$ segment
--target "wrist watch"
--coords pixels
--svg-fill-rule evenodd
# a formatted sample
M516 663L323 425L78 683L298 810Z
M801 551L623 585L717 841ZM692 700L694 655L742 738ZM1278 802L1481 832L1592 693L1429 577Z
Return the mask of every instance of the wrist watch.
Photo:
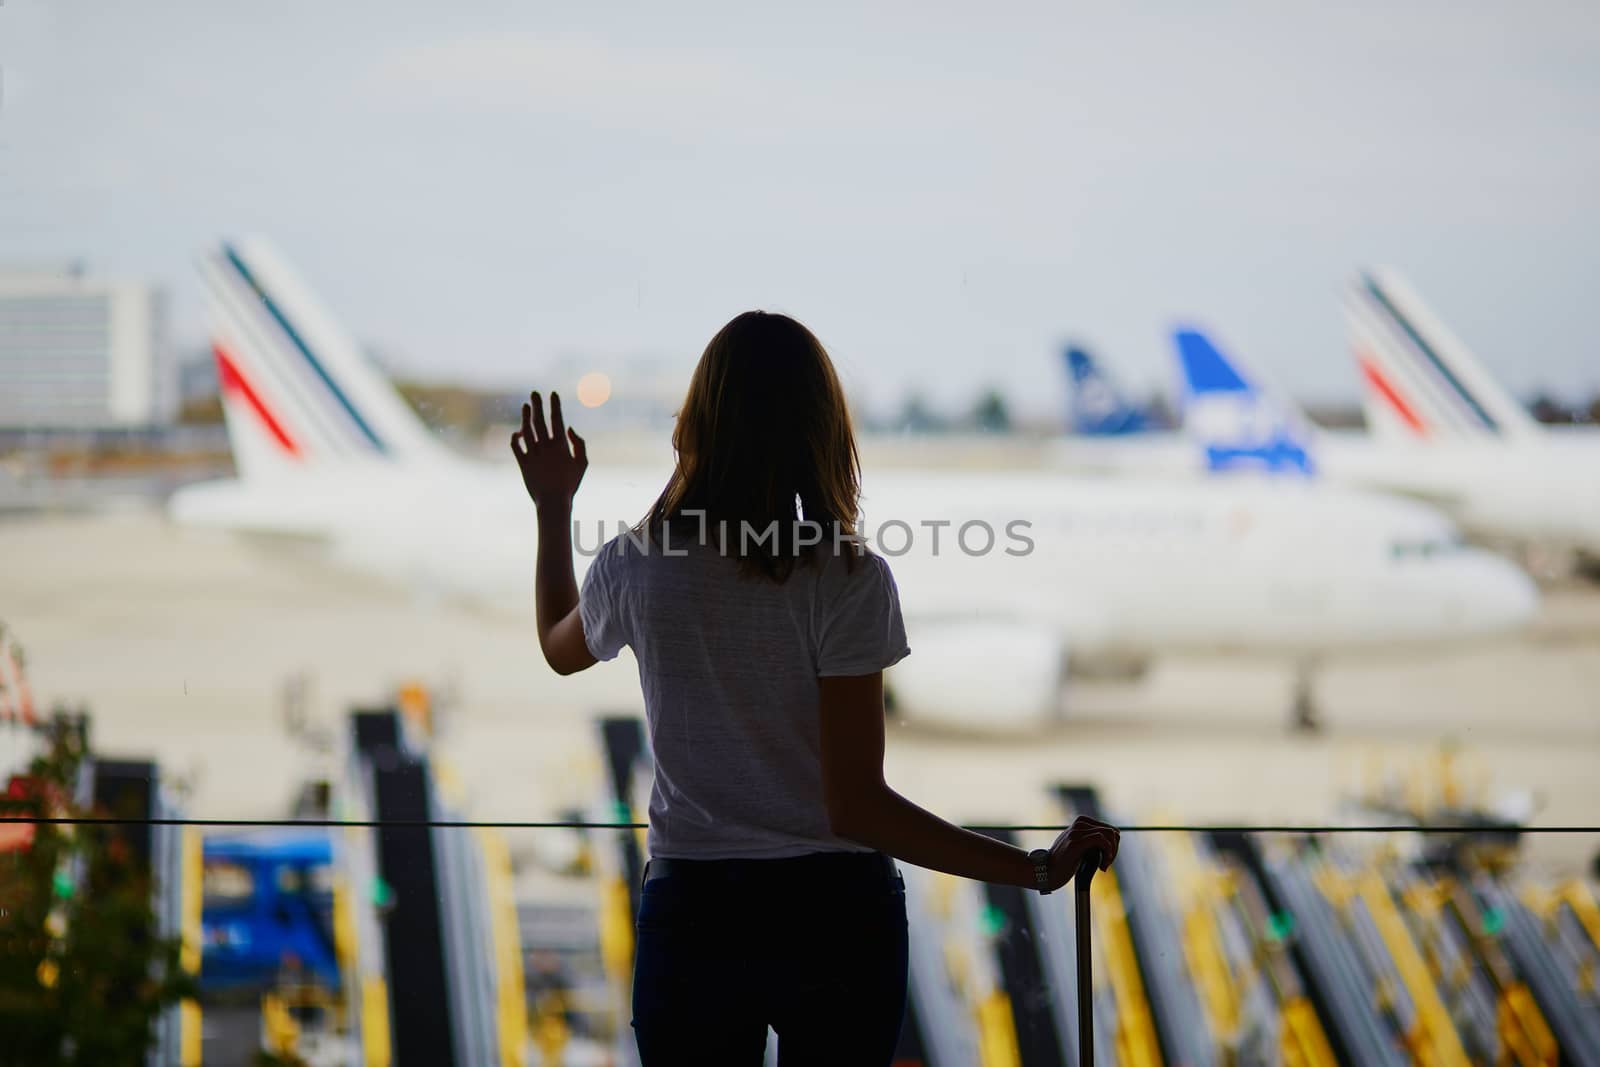
M1049 863L1051 854L1048 849L1036 848L1028 852L1028 858L1033 868L1037 888L1042 895L1051 893Z

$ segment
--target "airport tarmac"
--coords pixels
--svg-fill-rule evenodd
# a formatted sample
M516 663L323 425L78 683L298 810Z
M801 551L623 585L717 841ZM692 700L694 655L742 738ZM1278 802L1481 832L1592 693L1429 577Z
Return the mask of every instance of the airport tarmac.
M186 784L191 816L252 819L284 815L297 785L333 757L285 729L285 697L301 678L309 721L330 734L351 705L381 703L400 683L418 679L452 696L441 741L479 819L544 819L565 808L592 809L602 789L593 715L642 710L629 656L565 680L548 671L539 655L531 623L532 523L527 615L498 614L352 576L321 562L306 546L241 540L228 534L175 527L156 510L126 509L113 514L13 516L0 523L0 617L25 649L37 702L87 706L94 716L95 745L107 753L153 756ZM1542 620L1527 634L1424 655L1326 664L1317 687L1325 728L1313 736L1285 729L1292 676L1284 665L1195 658L1162 661L1139 683L1078 682L1069 689L1061 723L1020 737L931 731L906 721L891 728L887 776L900 791L954 820L990 822L1050 820L1043 787L1054 781L1092 781L1121 818L1264 823L1335 818L1341 802L1382 767L1396 772L1430 759L1445 741L1459 745L1462 780L1491 799L1522 794L1533 802L1533 823L1600 823L1600 591L1566 586L1547 592ZM1535 838L1528 857L1556 874L1589 866L1600 839L1581 835Z

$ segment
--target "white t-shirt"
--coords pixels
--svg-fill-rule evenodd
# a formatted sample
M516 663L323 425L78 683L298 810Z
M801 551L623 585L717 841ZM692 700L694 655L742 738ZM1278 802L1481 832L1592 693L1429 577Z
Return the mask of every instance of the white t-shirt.
M782 857L827 850L868 851L829 832L820 772L818 677L868 674L886 668L909 653L896 586L886 561L866 551L849 570L843 549L834 555L826 544L815 566L797 566L785 583L740 574L737 558L720 554L716 544L670 545L673 556L624 534L603 546L583 580L579 607L588 649L599 660L612 660L626 644L637 659L655 767L649 810L649 851L656 857L701 859Z

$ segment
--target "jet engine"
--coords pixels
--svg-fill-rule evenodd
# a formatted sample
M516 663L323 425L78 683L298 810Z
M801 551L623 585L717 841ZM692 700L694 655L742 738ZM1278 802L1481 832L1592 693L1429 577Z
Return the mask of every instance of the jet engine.
M886 673L886 684L895 714L906 722L966 729L1030 729L1059 720L1067 664L1066 645L1059 632L1033 624L981 622L922 625L911 634L912 653Z

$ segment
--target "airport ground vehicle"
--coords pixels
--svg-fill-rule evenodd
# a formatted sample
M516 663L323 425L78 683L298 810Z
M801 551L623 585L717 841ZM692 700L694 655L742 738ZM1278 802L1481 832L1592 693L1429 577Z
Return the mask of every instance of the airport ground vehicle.
M209 991L251 989L274 984L287 970L337 989L340 979L332 932L333 897L331 883L332 847L327 830L274 828L270 830L213 835L204 842L204 899L202 917L202 987Z

